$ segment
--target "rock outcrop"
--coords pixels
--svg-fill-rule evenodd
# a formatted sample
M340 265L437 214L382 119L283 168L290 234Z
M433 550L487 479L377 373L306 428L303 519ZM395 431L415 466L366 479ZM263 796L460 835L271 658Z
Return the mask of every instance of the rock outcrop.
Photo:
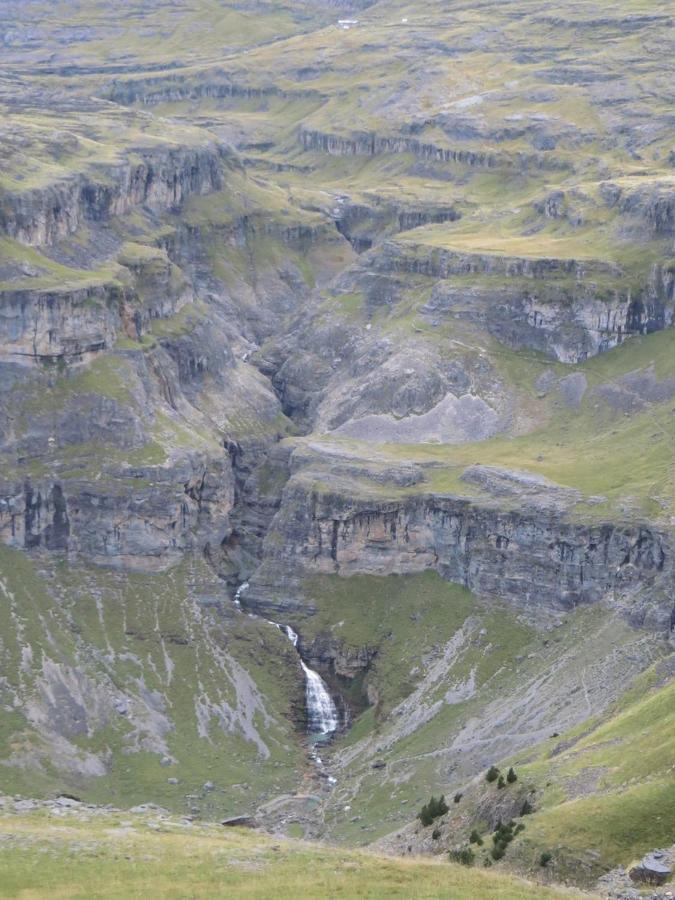
M553 156L547 156L543 153L521 153L511 154L501 151L445 147L417 138L394 135L382 135L372 132L343 135L320 131L303 125L298 132L298 139L303 149L341 156L374 156L384 154L410 154L428 162L453 163L481 169L514 169L523 170L529 168L552 170L566 169L568 164Z
M139 260L122 255L118 278L79 288L59 287L42 290L27 289L3 292L0 307L0 358L26 364L62 362L83 362L100 352L112 349L118 336L140 340L153 320L167 318L175 314L187 303L194 299L191 287L178 268L172 264L164 252L153 248L139 247L148 256Z
M37 479L20 484L3 481L0 485L0 540L9 545L28 550L42 549L80 556L88 560L131 570L157 571L178 562L188 550L216 549L230 536L229 516L234 500L233 478L228 460L216 461L195 456L168 468L132 468L116 479L110 472L103 483L99 480L70 478L65 482Z
M433 323L445 317L464 319L478 325L512 348L542 350L563 362L575 363L616 346L632 335L650 333L670 327L675 320L675 273L670 265L655 264L641 286L625 287L620 269L616 265L597 260L513 257L494 254L467 253L406 243L386 242L364 259L365 265L377 273L380 279L391 279L393 273L419 274L435 281L430 297L421 310ZM376 290L386 294L386 285L380 284Z
M478 595L497 597L518 605L569 609L662 580L664 584L673 575L673 552L668 535L646 524L608 522L600 524L578 523L566 516L565 509L574 498L560 496L560 488L549 491L546 483L530 483L530 492L521 489L512 508L504 497L501 504L458 497L419 494L398 499L377 499L331 491L316 491L310 478L295 477L289 482L264 547L264 561L246 598L253 605L297 605L296 585L302 578L319 573L388 575L434 570L449 580L465 585ZM671 610L664 607L654 614L637 605L630 613L637 622L655 614L654 626L664 629Z
M210 193L222 185L221 161L226 151L217 144L205 142L203 146L192 148L163 148L139 151L143 161L121 163L108 169L100 180L90 174L81 174L67 180L18 192L0 194L0 232L24 244L35 246L48 246L70 235L87 222L97 222L128 213L135 207L144 206L158 210L166 210L179 206L189 195Z

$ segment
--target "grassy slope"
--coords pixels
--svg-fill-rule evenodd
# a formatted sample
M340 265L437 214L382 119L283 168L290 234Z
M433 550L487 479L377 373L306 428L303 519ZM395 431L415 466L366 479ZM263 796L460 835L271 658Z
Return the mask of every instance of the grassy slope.
M602 712L500 761L495 757L485 762L482 773L464 784L440 777L425 784L426 792L416 798L405 829L377 843L389 851L442 854L449 848L467 847L473 830L483 837L482 845L473 844L477 865L529 873L540 873L540 857L545 851L551 855L549 878L585 886L594 884L599 876L618 866L629 867L650 849L672 845L675 808L672 747L675 741L675 687L672 658L668 655L635 678L629 688ZM582 675L590 676L587 636L598 624L587 617L554 650L561 660L570 642L578 647L572 661ZM433 824L438 831L431 837L432 827L424 828L411 815L432 793L450 798L459 788L458 802L450 802L450 812ZM495 822L515 819L520 828L499 864L490 857ZM369 822L371 803L386 820L386 813L372 793L372 780L384 777L379 773L366 778L356 765L361 781L354 805ZM396 776L385 785L401 798L410 778L396 760L399 747L388 747L381 757ZM518 779L500 789L495 781L489 784L484 776L489 764L497 762L503 775L513 765ZM596 646L596 654L635 652L628 646L621 648L614 633L604 649ZM503 684L500 707L507 723L510 705L518 700ZM447 728L428 745L436 756L452 730ZM417 784L429 773L419 764L412 777ZM413 736L419 750L423 750L424 729ZM527 798L535 811L522 816L521 808ZM536 703L546 703L542 680ZM565 703L573 702L574 690L565 689ZM520 692L528 690L526 677L520 677ZM336 829L343 837L350 832L347 824ZM563 668L556 668L554 678L566 678Z
M337 739L327 753L338 782L325 807L324 817L330 837L354 844L367 843L400 828L432 793L449 795L463 788L475 773L499 760L509 746L523 746L519 759L528 758L527 740L536 746L551 734L588 717L588 699L584 700L584 684L591 683L593 708L602 708L603 700L596 686L615 678L612 659L622 666L621 677L629 681L664 650L657 642L631 629L607 608L579 609L550 629L551 619L539 621L503 605L478 600L461 587L443 582L434 572L409 576L315 577L304 586L307 598L317 610L313 616L293 622L306 646L315 638L330 638L348 655L365 646L377 653L359 689L368 692L373 704L358 716L348 732ZM385 763L385 769L372 769L374 760ZM618 684L609 690L615 697L621 690Z
M44 29L42 47L32 48L35 62L55 68L69 65L106 68L116 66L133 70L140 63L153 66L164 64L181 66L191 62L217 59L241 49L305 30L314 22L328 19L326 13L308 4L274 3L260 2L253 11L216 0L178 1L169 8L157 0L134 0L126 6L124 18L111 22L107 5L90 0L75 7L64 4L55 5L39 0L30 0L14 12L17 26L30 22L38 29ZM72 34L76 39L69 41L58 39Z
M346 898L437 898L451 896L457 900L536 900L581 896L573 892L529 883L508 875L469 870L456 865L419 861L405 861L264 836L216 826L187 826L174 820L116 814L90 817L89 821L41 813L0 817L0 863L3 873L0 895L4 897L41 898L128 898L132 897L193 898L235 897L248 898Z
M436 823L440 831L438 842L429 841L430 830L415 823L398 836L399 845L411 843L415 849L441 853L448 847L468 846L470 833L475 830L483 837L483 845L473 845L477 865L496 865L490 856L494 823L515 818L521 828L498 867L527 873L539 871L541 853L550 853L552 878L587 886L614 866L628 867L649 850L672 844L675 807L672 749L675 736L673 661L667 657L640 675L620 698L600 714L499 763L502 775L513 765L518 780L501 788L485 779L485 771L463 787L460 803L450 805L450 812ZM520 814L525 798L533 805L534 813Z
M301 747L292 727L290 703L300 689L300 676L286 642L275 631L223 606L223 589L202 561L188 560L167 573L155 575L126 574L61 565L51 573L20 552L0 547L3 695L0 741L0 791L33 795L68 789L93 802L131 805L151 799L179 812L195 804L207 816L250 811L256 800L293 787L303 764ZM104 761L105 774L89 778L72 766L72 759ZM123 716L111 710L106 697L125 698L129 712ZM250 735L253 727L267 749L261 752ZM159 765L164 753L177 760L170 768ZM216 785L210 793L201 788L208 779ZM167 777L178 778L178 784L169 784ZM59 698L52 710L49 697Z
M651 848L672 844L675 819L675 772L672 749L675 744L675 682L669 679L663 666L657 666L644 674L625 696L603 715L548 744L533 761L518 769L521 780L536 784L543 792L540 811L530 817L519 856L526 857L531 848L546 848L554 852L561 872L566 875L574 872L575 860L580 857L587 863L599 858L605 866L627 865ZM593 786L584 789L584 780Z
M393 706L415 689L417 678L410 669L435 647L450 639L470 615L478 613L489 615L467 589L445 582L432 571L421 575L380 577L374 576L356 576L349 578L331 576L314 578L306 587L309 601L318 605L319 612L305 623L303 638L325 633L341 642L347 653L365 646L378 651L369 680L378 697L375 713L378 721L385 721ZM509 637L510 648L517 648L530 634L524 626L519 634L517 629ZM498 654L494 653L486 663L492 669L499 664ZM463 668L468 673L474 660L466 659Z

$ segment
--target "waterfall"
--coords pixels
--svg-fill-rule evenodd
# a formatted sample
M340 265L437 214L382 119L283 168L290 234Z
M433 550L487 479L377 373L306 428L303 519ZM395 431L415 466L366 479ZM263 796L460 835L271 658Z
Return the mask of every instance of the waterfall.
M241 607L241 597L244 592L249 589L249 582L245 581L238 587L235 593L234 598L234 602L236 606Z
M338 711L325 683L318 673L308 667L300 656L300 662L305 678L305 692L308 722L308 732L318 737L324 737L328 736L337 730L339 723ZM298 644L298 634L289 626L271 622L286 635L296 649Z
M318 673L307 666L298 651L299 659L305 679L305 692L308 726L308 733L318 739L327 738L335 732L339 725L339 714L325 683ZM270 624L282 631L297 650L299 638L297 633L289 626L268 620ZM239 585L234 595L234 604L241 610L241 597L249 588L249 583L245 581ZM256 618L253 613L248 613L251 617ZM320 764L320 759L316 757Z

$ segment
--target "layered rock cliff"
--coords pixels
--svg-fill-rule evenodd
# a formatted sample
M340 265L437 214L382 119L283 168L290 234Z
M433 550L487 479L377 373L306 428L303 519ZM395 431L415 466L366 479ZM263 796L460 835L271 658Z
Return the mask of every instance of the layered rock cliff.
M88 222L100 222L109 218L126 214L136 207L144 205L157 210L166 210L179 206L188 196L212 192L222 185L220 161L226 151L215 143L205 142L203 147L160 147L154 150L140 149L135 155L142 157L137 163L130 161L107 167L100 175L83 174L59 183L53 183L19 192L0 193L0 232L25 244L36 246L48 246L72 234Z
M569 164L557 158L540 154L517 153L512 155L502 151L486 151L477 149L445 147L417 138L382 135L375 133L359 133L345 136L317 130L302 126L298 134L298 140L304 149L342 156L374 156L384 154L410 154L426 161L444 163L455 163L475 168L517 170L532 168L548 170L567 169Z
M311 480L298 475L285 488L281 507L264 545L264 562L246 601L263 605L269 593L274 605L295 605L298 582L314 574L377 575L417 573L431 568L449 580L464 585L479 596L496 597L519 606L548 606L569 609L639 588L648 590L673 583L673 551L668 533L648 525L614 522L591 524L575 522L566 509L576 497L543 482L513 479L511 498L519 497L516 508L510 508L507 496L500 504L459 497L422 494L394 499L375 499L313 488ZM638 603L630 613L637 623L648 617L653 627L668 630L671 610L666 599L657 614Z
M195 58L192 6L143 5L132 54L93 19L45 49L41 24L27 26L0 84L0 565L2 769L21 790L38 773L42 787L156 800L196 816L245 811L263 799L281 828L289 827L298 784L326 800L302 799L311 831L360 841L395 827L433 793L456 789L497 758L531 748L597 714L669 647L673 604L672 404L675 396L672 154L661 18L567 7L554 17L508 4L426 9L406 22L379 3L358 23L339 23L327 4L229 10L210 24ZM297 628L299 652L325 676L356 728L324 752L338 785L304 766L297 730L306 726L302 669L291 642L248 609ZM15 4L11 16L30 20L31 5ZM310 30L318 6L323 27Z

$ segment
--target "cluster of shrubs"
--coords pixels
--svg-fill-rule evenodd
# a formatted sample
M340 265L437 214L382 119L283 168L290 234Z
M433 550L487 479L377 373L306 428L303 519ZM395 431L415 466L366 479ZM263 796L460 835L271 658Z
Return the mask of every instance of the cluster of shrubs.
M449 857L451 861L467 866L472 866L475 859L475 855L473 851L470 847L464 847L466 848L456 849L449 851Z
M497 861L503 857L509 844L517 834L526 827L521 823L517 825L512 821L505 825L499 824L493 836L493 846L490 854L491 859L485 859L485 866L491 865L492 860ZM472 867L476 857L472 848L469 846L464 848L449 850L449 859L453 862ZM554 856L549 852L542 852L538 864L545 869L552 861ZM479 833L474 828L469 839L470 844L482 845L483 841Z
M444 795L437 799L433 795L427 804L423 805L418 815L418 817L424 826L428 826L432 824L434 820L448 812L449 808L445 800Z
M517 825L512 819L509 823L505 824L499 822L493 836L493 846L490 854L493 860L498 860L503 857L509 844L517 834L524 830L525 826L521 823Z
M507 783L510 784L517 782L517 776L513 767L510 767L505 779L503 774L500 772L499 768L493 765L489 769L486 774L486 781L490 783L497 781L497 787L501 789L505 787Z
M497 861L503 857L508 846L517 834L524 830L525 825L512 820L505 824L499 821L493 835L493 845L490 851L490 859L486 859L486 865L490 864L492 860ZM475 858L474 852L470 846L466 848L450 851L449 855L451 860L466 865L472 865ZM483 846L483 839L477 829L473 829L469 838L469 845ZM540 863L544 866L548 863Z
M525 829L525 824L511 820L505 824L499 821L492 837L493 846L490 850L489 857L485 859L485 865L490 865L494 861L500 860L504 856L509 845L516 835ZM456 848L448 852L451 861L467 866L473 865L476 855L471 845L483 846L483 839L478 829L473 829L469 837L469 845L462 848ZM424 826L432 825L433 821L448 812L449 808L443 795L437 799L432 796L419 812L418 817ZM499 768L493 765L488 770L485 776L487 783L497 782L497 788L505 788L507 784L513 784L519 779L513 767L509 768L505 776L500 772ZM529 800L525 799L520 810L520 816L530 815L535 810ZM546 867L552 860L551 853L542 853L539 862L542 867ZM436 840L440 838L441 832L439 828L435 828L431 837ZM456 793L453 798L455 803L459 803L462 797L462 793Z

